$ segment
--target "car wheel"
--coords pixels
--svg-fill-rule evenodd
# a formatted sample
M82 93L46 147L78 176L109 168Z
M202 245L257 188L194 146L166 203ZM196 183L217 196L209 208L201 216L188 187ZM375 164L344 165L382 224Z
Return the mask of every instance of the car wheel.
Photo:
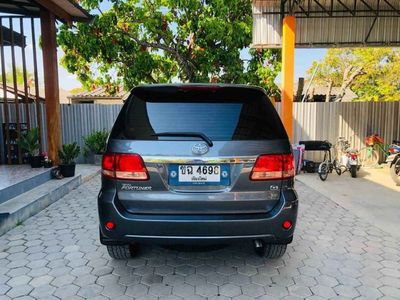
M287 248L287 244L267 244L266 246L266 250L265 257L271 259L279 258L283 256L285 253Z
M133 245L107 245L107 250L110 256L114 259L122 260L124 259L128 259L133 257L136 255L137 251L136 247Z

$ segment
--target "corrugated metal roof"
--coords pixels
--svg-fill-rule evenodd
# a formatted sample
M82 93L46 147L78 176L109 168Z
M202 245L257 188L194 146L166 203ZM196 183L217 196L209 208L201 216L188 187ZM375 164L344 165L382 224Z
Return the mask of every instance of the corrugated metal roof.
M15 91L13 86L7 85L6 86L6 97L8 101L9 102L13 102L15 99ZM17 87L16 94L19 100L19 101L24 102L25 100L25 93L23 89L23 87ZM36 97L32 92L34 92L32 88L32 91L28 91L27 96L28 102L35 102L36 98ZM4 90L2 84L0 87L0 102L4 102ZM39 100L41 101L45 101L44 97L39 96Z
M123 99L130 93L120 89L117 93L113 94L107 92L105 88L99 87L95 89L90 91L85 91L77 94L73 94L68 96L69 99Z
M296 17L296 47L334 47L373 46L400 46L400 1L388 0L377 1L373 0L301 0L295 5L291 13ZM282 17L290 13L287 0L281 11L281 0L253 0L253 48L272 48L281 46Z
M72 21L89 21L92 17L87 11L77 4L78 1L72 0L39 0L35 1L27 0L9 0L7 1L0 1L0 12L22 15L26 16L39 17L40 15L40 9L44 7L55 13L58 19L65 21L69 21L63 18L66 13ZM63 13L59 14L62 9Z
M328 91L328 86L327 86L312 84L308 90L307 93L306 97L307 99L312 96L321 96L325 97ZM358 97L350 88L347 88L343 97L341 101L342 102L348 102L352 101ZM334 97L338 95L341 89L340 87L332 87L330 95ZM297 91L297 84L295 84L294 87L294 91ZM305 87L302 94L302 97L306 91ZM307 86L307 84L304 85Z

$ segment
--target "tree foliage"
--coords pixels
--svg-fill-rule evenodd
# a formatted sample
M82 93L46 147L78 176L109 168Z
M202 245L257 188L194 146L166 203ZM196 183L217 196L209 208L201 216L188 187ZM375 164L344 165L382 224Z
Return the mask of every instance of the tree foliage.
M58 35L58 42L65 54L61 62L68 70L76 75L86 88L102 85L110 92L116 92L117 87L123 85L127 90L140 83L191 82L249 83L263 86L271 94L276 94L278 90L273 81L280 70L279 50L250 51L250 60L245 62L240 53L251 44L252 18L251 1L241 0L110 0L111 8L106 11L101 11L99 6L102 0L81 0L80 4L99 13L91 23L78 23L75 28L69 28L65 25L61 26Z
M17 86L23 86L24 82L24 75L23 68L18 66L16 66L15 71L15 75ZM14 74L11 68L11 66L7 72L6 70L6 81L7 85L12 86L14 83ZM33 74L27 70L26 71L26 75L27 83L28 87L34 86L33 85ZM0 75L0 83L2 80L2 75Z
M308 71L309 79L319 64L314 81L320 85L326 84L327 88L330 84L341 87L337 100L341 100L345 91L348 87L358 95L358 101L395 101L400 100L400 50L393 48L354 48L350 49L329 49L321 62L314 62Z

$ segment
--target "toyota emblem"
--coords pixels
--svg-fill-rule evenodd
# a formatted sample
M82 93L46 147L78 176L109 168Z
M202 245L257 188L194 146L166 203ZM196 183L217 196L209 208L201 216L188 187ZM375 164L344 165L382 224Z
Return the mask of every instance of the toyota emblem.
M207 144L205 143L196 143L192 148L192 152L197 155L201 155L206 154L209 150L209 148Z

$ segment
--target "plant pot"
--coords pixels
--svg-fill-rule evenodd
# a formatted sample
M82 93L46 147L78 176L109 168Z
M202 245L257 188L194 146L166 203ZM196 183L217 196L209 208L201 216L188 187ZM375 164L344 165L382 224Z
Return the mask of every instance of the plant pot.
M75 164L68 165L60 164L59 166L61 174L64 176L62 177L71 177L75 176Z
M94 154L94 164L100 166L102 163L102 154Z
M30 164L32 168L39 168L43 166L42 161L43 160L43 156L31 156L29 159Z
M43 164L44 168L51 168L53 166L53 162L50 160L48 161L44 161L44 162Z

